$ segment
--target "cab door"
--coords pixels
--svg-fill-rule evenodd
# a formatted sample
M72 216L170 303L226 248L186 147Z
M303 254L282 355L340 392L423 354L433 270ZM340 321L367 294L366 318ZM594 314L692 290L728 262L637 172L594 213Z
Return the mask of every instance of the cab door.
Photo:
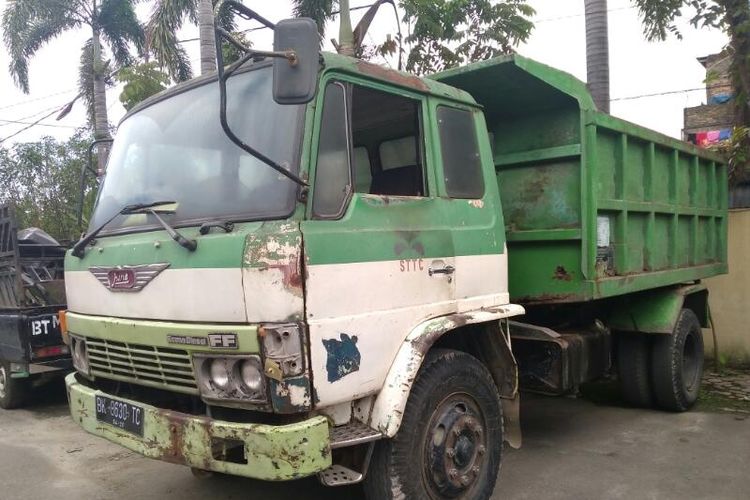
M508 264L504 222L495 169L484 116L480 109L451 102L432 101L430 107L431 119L436 143L438 195L446 201L445 221L451 229L455 258L455 295L459 312L475 310L509 303L508 284Z
M349 77L334 77L325 82L317 108L318 129L313 138L313 190L307 219L302 225L306 264L305 300L311 347L310 351L317 405L324 406L347 401L379 391L395 356L409 332L426 319L455 312L456 261L451 223L446 217L450 210L449 201L437 196L430 128L423 125L428 111L426 98L416 93Z

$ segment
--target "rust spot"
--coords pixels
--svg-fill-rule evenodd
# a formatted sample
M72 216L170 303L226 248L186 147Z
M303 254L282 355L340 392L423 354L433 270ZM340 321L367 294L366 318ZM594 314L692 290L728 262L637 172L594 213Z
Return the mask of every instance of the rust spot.
M562 266L557 266L557 267L553 276L553 279L563 281L572 281L573 278L571 274L567 272L567 270Z
M576 294L555 294L546 293L537 295L513 298L513 301L522 305L530 305L550 303L562 303L579 302L584 300L584 297Z
M292 255L288 264L269 264L264 269L276 269L282 271L282 280L283 286L287 289L293 290L296 295L302 296L303 279L300 267L300 260L297 255Z
M429 89L425 82L417 76L389 69L378 65L363 61L358 61L357 66L359 71L364 74L402 86L423 91L428 91Z

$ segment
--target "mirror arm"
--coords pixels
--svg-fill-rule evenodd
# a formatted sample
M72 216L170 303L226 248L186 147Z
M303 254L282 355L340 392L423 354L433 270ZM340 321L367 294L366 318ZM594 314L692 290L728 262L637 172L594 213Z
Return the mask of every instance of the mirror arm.
M85 179L87 171L97 177L97 173L93 166L93 151L99 144L106 143L111 143L115 140L111 138L107 138L103 139L97 139L91 143L88 149L88 163L82 165L80 177L78 210L77 217L77 223L80 230L82 225L85 183Z
M219 19L219 15L224 8L230 8L239 16L246 20L255 20L266 27L271 29L275 29L275 24L260 15L240 2L235 0L220 0L214 8L214 15L215 19Z
M304 187L308 186L307 182L286 168L244 142L232 131L227 118L227 81L240 67L253 58L259 55L270 55L274 57L285 57L292 63L289 53L264 53L247 48L236 40L222 28L215 26L215 35L218 79L220 90L220 121L222 129L229 139L236 145L287 178ZM244 56L227 68L224 67L224 57L221 48L224 38L244 52ZM217 15L224 4L232 6L237 10L238 6L252 13L251 10L232 0L218 3L215 11ZM296 53L292 56L296 62Z

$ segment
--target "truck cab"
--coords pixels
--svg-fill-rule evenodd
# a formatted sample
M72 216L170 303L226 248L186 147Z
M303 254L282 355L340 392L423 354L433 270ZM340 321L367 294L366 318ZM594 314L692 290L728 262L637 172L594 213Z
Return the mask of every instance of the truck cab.
M304 105L281 105L272 100L273 68L269 62L252 63L227 81L228 121L243 139L307 181L308 186L297 185L232 144L220 127L216 78L200 78L165 92L133 110L120 124L91 223L93 228L114 217L80 255L66 256L68 306L66 322L79 374L68 379L72 414L88 430L153 457L185 463L193 467L266 479L288 479L328 470L332 464L331 450L396 435L407 397L394 381L414 376L421 360L442 332L495 320L496 328L480 335L509 352L498 320L520 314L524 309L509 303L504 222L483 113L469 95L445 85L333 54L323 54L316 98ZM197 245L192 251L174 242L158 219ZM498 380L511 373L503 393L514 400L516 385L511 366L498 371ZM119 215L123 207L162 201L172 203ZM266 452L250 446L254 438Z

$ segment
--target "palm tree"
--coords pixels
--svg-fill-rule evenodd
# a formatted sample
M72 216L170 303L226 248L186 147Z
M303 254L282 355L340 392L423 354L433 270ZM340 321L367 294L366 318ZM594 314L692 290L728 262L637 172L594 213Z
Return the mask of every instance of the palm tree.
M132 63L130 43L140 49L143 44L143 29L136 16L134 6L137 0L8 0L2 19L2 28L5 44L10 58L9 71L17 86L25 93L29 93L29 60L44 46L66 31L84 28L90 30L91 36L84 44L81 50L79 73L80 96L86 102L97 140L110 137L106 100L106 86L112 75L112 66L103 53L103 42L107 46L116 66L124 67ZM100 155L100 169L106 156Z
M610 87L608 33L608 23L607 0L584 0L585 6L586 33L587 69L588 86L598 110L609 113L610 108Z
M349 0L338 0L340 18L339 41L333 41L338 53L349 56L354 57L360 53L365 36L377 12L382 5L389 4L395 9L395 0L379 0L373 3L362 18L354 30L352 26ZM334 17L334 8L333 0L294 0L294 14L298 17L310 17L318 24L320 35L324 37L325 23Z
M214 16L213 9L218 0L157 0L146 27L148 50L154 53L155 57L166 69L172 78L177 81L183 81L192 78L192 71L187 54L176 38L176 33L187 19L199 27L201 74L205 74L216 70L216 50L214 34ZM219 24L228 31L233 31L235 27L233 14L227 10L225 15L219 20Z

